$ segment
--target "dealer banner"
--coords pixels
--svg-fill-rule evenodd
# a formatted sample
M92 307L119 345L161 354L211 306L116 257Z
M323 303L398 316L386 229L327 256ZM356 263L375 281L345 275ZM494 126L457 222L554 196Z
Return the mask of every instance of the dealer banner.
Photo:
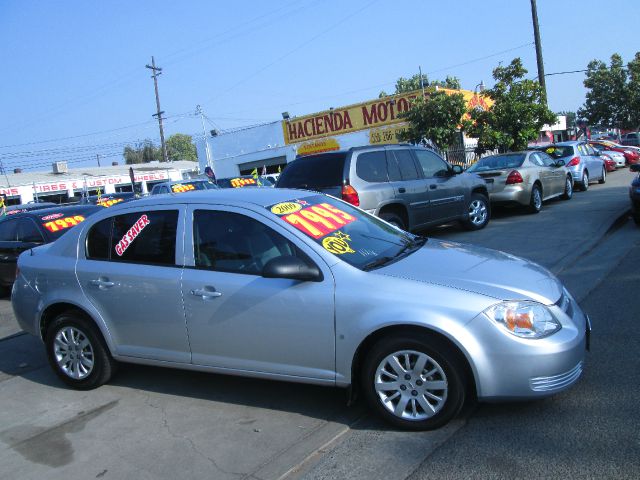
M301 117L290 118L282 122L285 144L305 142L316 139L400 123L404 121L399 115L409 110L416 99L422 95L421 89L398 95L393 95L362 103L351 105ZM465 90L454 90L441 88L440 90L448 94L462 93L467 102L468 108L490 108L490 102L486 99L471 91Z

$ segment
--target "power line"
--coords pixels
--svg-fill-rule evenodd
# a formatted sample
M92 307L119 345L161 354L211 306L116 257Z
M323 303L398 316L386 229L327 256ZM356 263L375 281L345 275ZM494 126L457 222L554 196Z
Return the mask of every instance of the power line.
M588 69L581 69L583 70L566 71L562 72L546 73L545 76L561 75L568 74L579 73L588 71Z

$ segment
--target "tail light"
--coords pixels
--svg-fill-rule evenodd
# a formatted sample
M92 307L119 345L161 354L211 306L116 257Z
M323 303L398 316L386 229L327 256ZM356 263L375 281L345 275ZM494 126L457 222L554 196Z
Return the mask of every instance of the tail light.
M576 157L572 158L568 164L566 165L567 167L576 166L579 164L580 160L580 159L577 155Z
M517 170L512 170L509 174L507 178L506 183L508 185L512 184L523 183L523 179L521 175Z
M359 206L360 204L359 197L357 191L350 185L343 185L341 195L343 200L355 206Z

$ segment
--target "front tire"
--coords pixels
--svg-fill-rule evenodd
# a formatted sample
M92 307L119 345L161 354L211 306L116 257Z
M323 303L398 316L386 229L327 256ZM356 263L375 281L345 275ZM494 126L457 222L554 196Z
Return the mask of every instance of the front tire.
M581 190L583 191L587 191L589 187L589 176L587 171L584 171L582 177L581 186Z
M375 344L365 359L361 379L363 394L372 409L389 423L397 427L408 430L431 430L443 426L458 414L464 404L465 394L465 375L456 355L440 342L436 342L426 335L396 335L382 340Z
M478 193L475 193L471 195L467 210L468 217L462 223L464 228L468 230L478 230L484 228L489 222L491 214L489 200L486 196Z
M540 212L542 208L542 193L541 189L538 185L534 185L532 188L530 200L528 208L530 213L536 214Z
M565 183L565 189L563 194L562 197L564 200L568 200L572 198L573 194L573 184L572 177L568 175L566 178Z
M57 316L46 331L45 340L46 349L49 362L56 375L66 384L78 390L87 390L96 388L107 382L115 372L116 364L111 355L98 328L80 312L70 311Z

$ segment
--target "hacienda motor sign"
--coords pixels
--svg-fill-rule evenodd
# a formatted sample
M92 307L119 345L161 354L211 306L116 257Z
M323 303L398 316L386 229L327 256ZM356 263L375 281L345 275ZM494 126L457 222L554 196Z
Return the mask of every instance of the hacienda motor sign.
M422 95L422 91L418 90L403 94L384 97L371 101L338 108L301 117L287 119L282 122L285 144L304 142L333 135L339 135L367 129L405 122L399 115L409 110L416 99ZM459 93L463 94L469 109L478 108L489 109L491 101L471 91L440 88L439 91L443 91L449 95ZM426 97L435 90L431 89L425 95Z

